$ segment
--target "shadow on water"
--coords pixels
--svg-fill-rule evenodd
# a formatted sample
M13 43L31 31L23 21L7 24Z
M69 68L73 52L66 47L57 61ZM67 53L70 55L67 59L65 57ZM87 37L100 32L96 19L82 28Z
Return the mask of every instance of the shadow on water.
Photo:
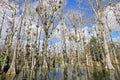
M0 75L0 80L120 80L120 74L119 70L109 70L105 71L107 70L103 68L101 69L93 68L92 70L91 67L87 67L87 68L82 66L76 65L74 66L70 64L69 63L66 67L62 67L54 68L49 70L46 68L39 67L39 69L35 71L33 70L27 70L27 69L22 71L17 75L15 77L11 75L10 76L6 75L8 76L4 75L6 74Z

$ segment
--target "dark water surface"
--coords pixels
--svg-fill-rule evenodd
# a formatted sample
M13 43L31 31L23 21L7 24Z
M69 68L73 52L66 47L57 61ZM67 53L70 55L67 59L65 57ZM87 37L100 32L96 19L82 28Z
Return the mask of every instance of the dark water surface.
M39 67L39 69L35 71L33 70L28 70L26 69L22 71L18 74L15 76L10 75L10 76L5 77L5 75L1 75L0 80L120 80L120 74L119 70L109 70L105 71L107 70L100 68L102 69L100 69L89 67L86 68L86 67L75 65L77 66L71 66L73 65L69 64L65 67L60 67L54 68L49 70L45 68Z

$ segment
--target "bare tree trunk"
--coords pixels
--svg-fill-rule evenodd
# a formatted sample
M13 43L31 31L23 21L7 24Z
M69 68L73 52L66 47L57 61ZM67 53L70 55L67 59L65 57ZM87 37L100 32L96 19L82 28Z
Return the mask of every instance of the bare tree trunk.
M17 46L15 45L13 56L12 62L10 67L8 71L7 72L8 75L12 75L10 74L15 75L16 74L15 65L16 53ZM17 42L16 41L16 43L17 43Z
M0 37L1 39L1 34L4 22L5 18L6 11L4 11L2 21L0 28Z
M15 64L16 66L15 60L16 62L16 57L18 46L19 43L20 45L19 41L20 43L20 37L21 39L20 32L21 34L22 25L23 17L22 17L20 25L18 31L17 35L17 39L15 43L14 52L12 62L10 67L8 71L7 70L7 74L11 74L15 75L16 73Z
M106 68L111 69L115 70L114 69L114 68L111 61L110 57L110 53L108 47L105 35L104 31L103 33L104 43L106 55L106 65L107 63Z
M112 35L110 34L108 35L110 35L110 39L112 43L112 47L110 44L110 47L112 51L113 55L115 59L116 64L118 64L118 60L116 54L117 51L115 50L115 46L112 39ZM110 26L108 24L107 20L108 18L106 16L106 22L108 30L108 32L109 34L111 30L110 31Z

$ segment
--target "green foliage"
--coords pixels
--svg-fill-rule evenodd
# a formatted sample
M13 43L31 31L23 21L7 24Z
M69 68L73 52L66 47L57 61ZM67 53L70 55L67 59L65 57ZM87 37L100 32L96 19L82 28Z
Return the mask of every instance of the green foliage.
M5 76L6 75L0 75L0 80L7 80Z
M93 36L92 37L90 41L90 53L92 57L92 60L95 61L101 61L102 59L102 57L100 49L100 45L97 38Z
M109 72L108 72L104 69L100 70L98 69L94 69L93 74L92 72L93 78L92 80L109 80L110 77L107 76L109 76Z
M0 62L1 64L4 60L4 57L2 56L0 56Z

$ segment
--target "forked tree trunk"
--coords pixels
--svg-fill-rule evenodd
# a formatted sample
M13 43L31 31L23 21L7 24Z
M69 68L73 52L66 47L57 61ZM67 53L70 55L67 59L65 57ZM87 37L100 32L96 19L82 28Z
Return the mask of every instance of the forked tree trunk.
M10 74L15 75L16 73L15 64L16 56L18 45L20 41L20 36L22 25L22 24L23 16L20 24L21 24L19 27L17 35L17 39L15 43L15 46L13 56L12 62L9 69L8 68L7 74Z

